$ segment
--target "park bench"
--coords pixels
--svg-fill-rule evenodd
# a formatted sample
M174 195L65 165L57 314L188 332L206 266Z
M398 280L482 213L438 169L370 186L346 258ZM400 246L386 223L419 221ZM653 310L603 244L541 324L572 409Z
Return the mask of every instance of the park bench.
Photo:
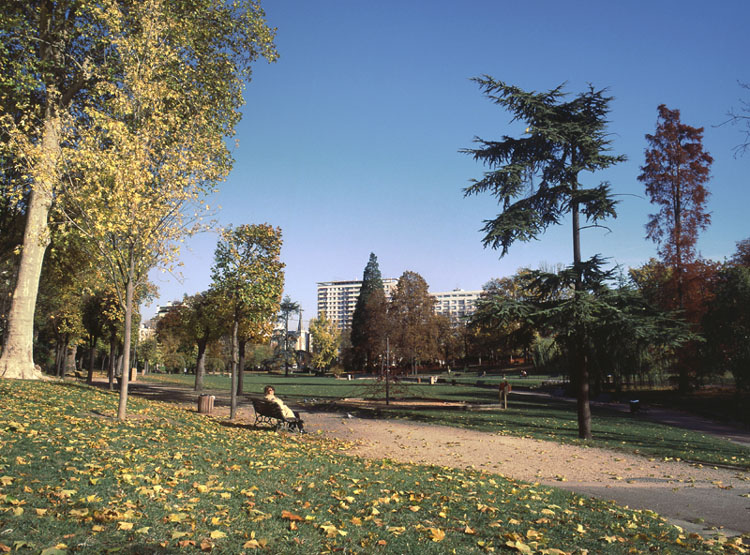
M298 418L289 419L284 417L278 404L264 399L253 398L252 402L256 418L253 426L260 424L269 425L278 430L282 427L286 427L291 430L300 428L297 426Z

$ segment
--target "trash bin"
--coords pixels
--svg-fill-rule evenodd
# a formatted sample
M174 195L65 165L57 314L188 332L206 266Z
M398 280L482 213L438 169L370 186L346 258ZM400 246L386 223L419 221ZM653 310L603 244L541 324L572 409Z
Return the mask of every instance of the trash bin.
M639 410L639 400L630 400L629 403L630 409L630 413L633 414L637 413Z
M213 408L215 397L214 395L201 394L198 399L198 412L202 414L212 414Z

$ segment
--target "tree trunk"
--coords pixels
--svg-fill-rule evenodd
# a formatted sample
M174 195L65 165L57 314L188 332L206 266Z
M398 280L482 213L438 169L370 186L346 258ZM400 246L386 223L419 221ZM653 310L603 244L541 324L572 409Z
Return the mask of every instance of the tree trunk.
M35 367L33 360L34 315L42 266L46 249L49 244L48 214L52 204L52 194L57 178L57 165L60 152L60 141L61 123L52 106L48 106L42 134L42 146L40 158L31 169L34 180L34 185L30 193L26 224L17 279L7 319L7 329L0 362L0 378L21 379L42 379L42 374Z
M240 339L238 342L238 374L237 391L237 395L241 396L243 393L243 382L245 359L245 350L247 342L247 339Z
M230 420L234 420L236 415L237 405L237 392L238 370L238 327L239 323L237 317L235 317L233 323L231 340L232 360L231 370L232 374L231 379L231 393L230 416Z
M576 346L577 352L577 372L578 376L577 391L577 409L579 438L588 440L592 439L591 422L591 413L589 399L589 381L588 358L584 352L583 348L580 344Z
M97 339L95 336L91 338L90 345L90 354L88 370L87 379L87 384L93 384L93 379L94 367L96 352L96 343Z
M288 318L285 320L283 334L284 332L284 357L285 373L285 377L288 377L289 373L289 362L288 357L289 353L288 346L288 338L289 334L288 329Z
M583 329L579 329L576 333L578 337L573 343L575 351L572 358L576 366L573 370L577 377L577 407L578 429L579 439L592 439L588 362L583 345L583 337L585 333ZM572 221L574 266L576 270L575 295L583 294L583 286L580 267L581 261L579 205L574 202L571 207ZM574 176L572 187L573 191L577 191L577 176Z
M127 418L127 409L128 389L130 369L130 352L132 325L132 316L134 289L134 281L133 277L134 269L134 263L132 251L130 256L127 281L126 285L125 306L123 350L123 368L120 380L120 390L118 410L118 420L123 421Z
M73 373L77 370L76 363L77 348L77 344L70 345L70 336L66 340L66 345L64 361L63 372L63 378L69 373Z
M113 330L110 340L110 346L108 370L108 388L111 392L114 388L114 380L116 360L116 351L117 345L115 332Z
M54 377L59 378L61 374L62 361L63 357L63 338L58 337L55 348L55 356Z
M207 343L207 341L198 341L197 345L198 349L196 368L196 373L194 391L202 391L204 388L205 364L205 358Z

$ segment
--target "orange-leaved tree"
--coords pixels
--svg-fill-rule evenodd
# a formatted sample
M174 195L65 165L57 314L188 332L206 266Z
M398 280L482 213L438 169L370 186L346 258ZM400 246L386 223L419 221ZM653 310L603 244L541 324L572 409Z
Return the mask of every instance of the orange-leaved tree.
M707 209L708 192L706 185L710 178L710 169L713 159L703 148L703 128L697 128L681 123L679 110L671 110L662 104L658 108L659 114L655 133L646 135L649 146L645 154L645 163L638 178L645 186L648 199L659 208L658 212L650 215L646 228L646 236L658 244L658 253L667 269L665 284L674 294L666 294L661 298L674 300L661 308L698 314L702 312L699 307L691 305L703 298L689 294L690 284L700 277L698 270L704 266L696 263L697 259L696 245L699 233L710 224L710 214ZM688 387L689 370L685 364L680 364L680 389L684 392Z

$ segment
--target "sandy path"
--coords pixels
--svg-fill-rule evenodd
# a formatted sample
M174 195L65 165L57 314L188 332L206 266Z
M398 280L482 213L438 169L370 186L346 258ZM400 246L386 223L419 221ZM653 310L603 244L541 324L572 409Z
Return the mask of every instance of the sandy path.
M347 418L338 413L304 412L306 430L353 443L350 454L370 458L389 458L397 461L466 468L470 467L524 481L535 482L609 500L632 508L653 510L690 531L706 534L716 527L727 536L750 535L750 472L692 465L680 462L664 462L598 448L564 445L554 442L507 436L470 430L398 420ZM131 390L134 394L182 404L194 411L197 394L189 389L140 383ZM241 400L237 420L251 425L255 419L252 406L246 398ZM219 393L212 417L223 419L229 416L228 399ZM713 432L705 428L711 423L700 422L699 429L725 437L727 431L720 425ZM736 439L747 441L747 435L739 433Z
M685 463L656 461L642 457L595 448L587 448L525 438L510 437L483 432L403 421L344 418L339 414L325 413L305 414L307 430L320 430L327 436L354 442L353 455L372 458L388 458L399 461L478 469L522 480L540 483L606 499L634 508L652 510L691 530L702 532L711 527L723 528L726 535L750 534L750 472L693 466ZM687 524L695 521L703 523L696 526Z

